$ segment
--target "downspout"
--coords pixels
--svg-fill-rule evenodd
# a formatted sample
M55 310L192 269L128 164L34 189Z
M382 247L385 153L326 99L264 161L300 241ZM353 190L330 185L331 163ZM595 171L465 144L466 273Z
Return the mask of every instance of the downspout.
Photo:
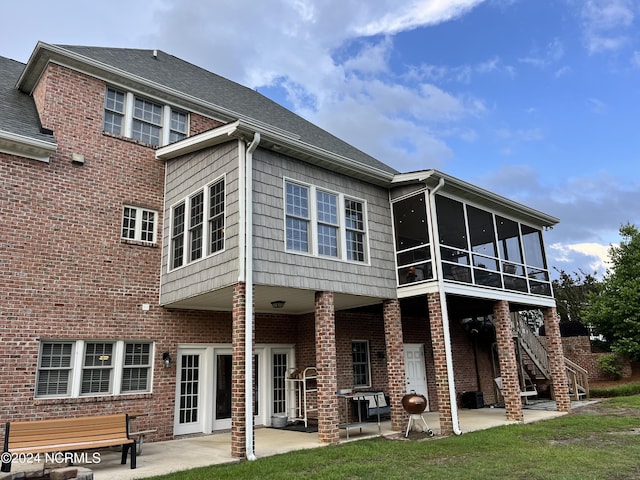
M246 156L245 142L242 140L238 140L239 160L238 176L240 188L238 189L239 193L239 202L238 211L243 213L246 212L246 186L242 180L246 178L245 174L246 168ZM238 282L244 282L246 278L246 235L245 230L247 221L239 221L238 243L239 241L238 250L240 253L238 256Z
M246 149L244 180L245 202L244 208L245 240L245 254L244 273L246 290L245 321L245 417L246 439L246 458L251 461L256 460L254 449L253 387L253 317L254 313L253 302L253 227L252 216L253 210L252 199L253 187L252 183L253 153L257 148L261 139L260 134L256 132L252 141Z
M441 255L439 245L439 233L437 228L437 224L434 219L434 213L436 212L435 195L445 184L444 178L441 178L438 184L433 190L429 191L429 198L431 214L431 231L433 232L434 254L434 260L438 270L437 275L437 282L440 299L441 310L443 326L443 331L449 391L453 430L454 434L459 435L463 433L460 429L454 378L450 331L448 312L444 287L444 281L441 270Z

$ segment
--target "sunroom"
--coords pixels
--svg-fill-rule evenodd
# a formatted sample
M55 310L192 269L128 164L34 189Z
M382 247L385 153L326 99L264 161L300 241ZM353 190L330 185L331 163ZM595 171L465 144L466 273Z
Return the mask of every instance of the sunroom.
M434 361L432 385L436 387L432 400L438 407L442 429L455 432L461 393L477 390L493 401L504 394L508 419L522 420L522 398L524 379L519 357L520 339L515 338L513 321L519 311L540 310L546 327L557 329L555 306L542 233L559 222L556 218L435 170L396 175L391 190L398 295L405 317L427 317L432 345L425 345L427 355ZM569 409L560 338L544 356L548 385L560 411ZM490 325L495 333L485 349L478 348L477 339L461 337L465 327L471 324ZM508 382L510 387L499 392L494 383L496 376ZM472 346L475 368L465 360L471 351L464 344ZM412 332L413 326L404 324L403 328Z

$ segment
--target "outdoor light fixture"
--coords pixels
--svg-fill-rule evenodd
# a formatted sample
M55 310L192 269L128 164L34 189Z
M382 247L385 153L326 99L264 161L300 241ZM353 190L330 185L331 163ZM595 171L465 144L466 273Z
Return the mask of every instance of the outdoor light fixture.
M171 366L171 357L169 353L170 352L164 352L162 357L165 369L166 368L170 368Z
M286 302L282 300L277 300L271 302L272 307L276 309L280 309L283 308Z

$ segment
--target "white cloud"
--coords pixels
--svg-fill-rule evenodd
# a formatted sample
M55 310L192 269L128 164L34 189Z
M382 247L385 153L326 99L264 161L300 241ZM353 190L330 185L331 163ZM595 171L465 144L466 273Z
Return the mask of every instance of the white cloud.
M447 133L461 139L474 138L469 128L458 131L450 125L464 119L482 116L485 110L484 101L467 94L458 94L445 90L428 78L401 71L392 72L389 63L393 45L393 34L421 26L438 24L463 15L485 0L388 0L369 2L354 0L327 0L321 4L312 0L274 0L256 3L252 0L221 2L214 8L199 0L166 0L164 12L156 16L158 33L153 42L166 43L158 47L250 87L278 92L293 110L325 129L399 169L436 167L453 156L444 139ZM457 73L462 80L467 74L462 67ZM181 32L180 35L166 35L166 32ZM481 67L491 69L491 63Z
M588 97L587 102L592 112L598 114L605 114L607 111L607 104L604 102L596 98L589 98Z
M595 272L601 275L611 268L610 259L608 253L610 246L596 243L580 243L570 244L554 243L548 246L548 252L554 261L561 264L556 268L570 272L573 272L573 268L576 264L587 265L588 270L583 273L590 274ZM586 259L581 257L587 257Z
M588 51L592 54L618 50L625 46L629 43L635 18L635 11L637 7L634 0L590 0L583 3L581 15L583 22L585 39Z
M381 16L375 15L371 18L367 19L359 25L354 27L354 32L359 36L367 36L385 34L394 34L416 28L421 26L432 25L447 21L462 15L486 0L418 0L410 2L403 2L396 0L389 0L382 2L367 2L383 8L374 13L385 13Z
M542 51L535 49L531 52L529 56L518 59L522 63L528 64L538 68L545 68L560 61L564 56L564 44L557 38L551 41Z

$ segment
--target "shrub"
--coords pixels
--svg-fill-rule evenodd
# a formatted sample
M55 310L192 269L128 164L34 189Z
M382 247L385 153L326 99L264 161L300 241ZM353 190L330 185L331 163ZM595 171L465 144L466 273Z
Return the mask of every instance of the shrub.
M617 354L611 353L600 356L597 360L597 362L602 371L613 379L618 380L622 378L622 370L623 366L621 358Z
M640 394L640 382L634 382L620 385L614 387L606 388L591 388L589 394L590 392L590 397L600 398L611 397L620 397L636 395Z

